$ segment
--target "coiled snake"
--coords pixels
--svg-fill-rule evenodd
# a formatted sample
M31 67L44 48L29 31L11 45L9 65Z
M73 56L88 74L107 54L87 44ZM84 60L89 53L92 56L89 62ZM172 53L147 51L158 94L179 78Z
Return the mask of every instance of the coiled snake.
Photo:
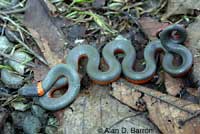
M107 71L103 71L99 70L100 56L97 50L93 47L89 45L81 45L74 48L70 51L66 59L66 64L61 64L57 65L50 70L46 76L41 82L23 87L19 90L19 94L26 96L39 96L39 102L41 106L48 110L58 110L63 108L70 104L75 99L78 94L80 90L80 78L78 72L78 64L81 57L87 57L88 60L86 68L87 73L90 78L94 81L99 84L108 84L118 79L122 72L127 80L134 83L139 84L145 83L151 80L156 71L156 66L155 55L158 50L163 50L165 53L162 62L163 69L168 73L175 77L181 76L187 73L191 69L193 61L192 55L190 51L185 47L182 44L185 40L187 36L186 32L184 28L178 25L172 25L163 30L160 34L160 40L156 40L149 43L146 47L144 51L144 58L146 64L144 70L139 72L132 70L136 59L136 52L130 41L125 38L121 36L116 37L114 40L107 44L105 46L102 51L103 58L105 62L109 68ZM49 95L52 93L52 87L56 88L66 84L68 82L68 90L60 97L54 98ZM173 52L181 56L182 61L181 65L177 66L173 65ZM121 64L116 58L115 54L121 52L125 55ZM176 30L180 37L177 39L172 38L172 32Z

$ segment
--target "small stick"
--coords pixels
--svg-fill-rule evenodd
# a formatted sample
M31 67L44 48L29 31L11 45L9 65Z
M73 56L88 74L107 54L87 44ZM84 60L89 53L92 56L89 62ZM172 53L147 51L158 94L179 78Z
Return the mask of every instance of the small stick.
M186 122L190 121L195 118L199 116L200 116L200 112L196 112L195 114L190 116L187 118L183 120L179 120L179 122L178 122L180 126L183 126Z
M10 31L8 31L11 36L19 43L23 46L30 52L32 53L30 54L32 54L42 62L47 65L49 64L40 56L31 49L22 41L17 37L16 38L16 34L15 36L14 33Z
M22 13L23 12L28 8L25 7L23 8L22 8L11 10L5 11L1 11L2 14L8 14L6 15L11 14Z
M13 96L7 93L0 92L0 97L7 97L5 98L9 97Z
M158 97L146 92L136 88L132 90L138 91L152 97L160 101L172 106L180 110L190 114L192 115L196 114L193 112L178 106L174 104L169 102L166 100L161 98L161 97L165 97L166 96L162 96Z
M15 61L19 63L20 63L22 62L17 59L12 57L12 58L7 54L0 52L0 55L11 60ZM25 63L23 64L27 65L31 67L35 67L35 65L30 63Z

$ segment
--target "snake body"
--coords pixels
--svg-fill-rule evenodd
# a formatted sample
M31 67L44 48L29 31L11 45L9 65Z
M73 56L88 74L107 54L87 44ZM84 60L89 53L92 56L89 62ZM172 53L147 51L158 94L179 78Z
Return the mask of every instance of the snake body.
M166 28L166 29L161 32L160 37L161 42L163 46L167 51L163 59L163 61L168 61L166 62L162 62L162 65L165 71L174 76L181 76L183 75L190 70L193 62L193 57L191 53L187 48L180 44L182 44L186 40L187 34L185 30L185 29L178 25L173 25ZM173 60L173 53L175 53L181 56L182 60L182 64L179 66L174 66L172 62ZM177 39L173 39L171 36L171 35L173 31L176 31L179 35L180 37Z
M145 67L143 71L138 72L133 70L136 58L136 52L134 48L129 40L121 36L116 37L114 40L107 44L105 46L102 51L102 55L105 62L108 66L108 70L102 72L99 68L100 62L100 56L96 48L89 45L81 45L76 47L70 51L66 59L66 64L61 64L57 65L50 70L44 80L40 83L41 85L39 86L35 84L22 87L19 91L20 94L26 96L39 96L39 102L41 106L48 110L58 110L63 108L70 104L74 100L78 94L80 89L80 80L78 72L79 62L82 57L87 57L88 60L86 68L87 73L90 78L94 81L99 84L108 84L114 81L120 77L121 73L123 73L126 79L131 82L135 83L140 84L147 82L152 78L156 71L156 64L155 55L158 50L165 50L165 55L162 62L163 67L165 71L174 76L179 76L185 74L192 66L192 55L188 49L181 45L185 40L186 36L186 30L178 25L174 25L170 26L161 32L160 36L160 40L153 41L148 44L145 49L144 52ZM49 89L55 89L62 86L67 84L68 82L68 89L66 93L60 97L56 98L52 98L50 95L53 91ZM172 62L173 60L173 53L180 55L182 59L182 64L179 66L174 66ZM181 38L176 40L172 40L170 36L173 30L177 30L178 34L180 31ZM115 54L120 52L125 55L121 64L115 56Z

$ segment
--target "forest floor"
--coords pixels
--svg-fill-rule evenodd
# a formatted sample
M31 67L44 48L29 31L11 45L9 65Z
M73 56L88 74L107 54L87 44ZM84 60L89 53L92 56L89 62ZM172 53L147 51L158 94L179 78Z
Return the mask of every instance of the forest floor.
M30 134L42 133L49 134L90 134L111 133L115 134L122 133L130 134L135 133L148 134L200 134L199 128L200 128L200 68L200 31L200 2L195 0L106 0L0 0L0 67L1 71L0 92L0 123L1 133L6 134L21 134L25 133ZM60 63L65 63L65 59L70 50L81 44L88 44L94 46L100 54L104 46L120 34L130 40L135 48L137 53L136 63L133 69L140 71L145 68L144 50L148 43L155 40L159 40L159 32L173 24L179 24L185 28L187 32L187 40L183 43L191 52L193 56L193 64L192 71L183 77L175 78L166 73L160 65L163 57L164 53L156 56L157 70L151 81L146 84L139 85L131 84L122 78L111 84L103 86L93 83L86 73L86 59L80 62L81 86L81 91L77 98L71 105L64 109L54 112L48 111L39 106L36 99L28 98L22 96L18 94L18 89L26 85L43 80L50 69L54 66ZM174 64L180 64L182 61L179 55L175 55ZM118 60L123 60L123 53L117 55ZM101 63L100 69L106 70L107 66ZM61 95L63 91L57 91L54 95Z

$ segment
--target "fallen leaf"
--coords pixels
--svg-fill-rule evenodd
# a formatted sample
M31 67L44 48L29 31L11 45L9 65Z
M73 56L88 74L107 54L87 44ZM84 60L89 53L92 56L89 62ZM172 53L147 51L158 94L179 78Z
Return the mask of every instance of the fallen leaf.
M200 127L200 123L198 119L199 118L195 118L185 123L187 124L181 125L179 124L180 120L183 120L189 117L196 112L200 110L200 106L196 104L191 103L191 102L179 99L169 95L166 95L157 91L139 85L131 84L123 80L119 81L112 84L113 90L110 94L124 104L126 104L131 107L135 109L138 109L136 103L139 99L143 99L145 103L149 113L149 116L150 120L154 122L163 134L167 134L171 133L176 134L198 134ZM139 94L144 94L138 98Z
M199 97L199 93L197 89L195 88L188 88L186 89L187 91L188 92L192 95L198 97Z
M179 78L174 78L168 74L166 73L164 73L165 81L164 82L166 89L166 90L168 93L169 94L173 96L175 96L179 94L182 89L183 85L183 81Z
M93 84L88 91L84 90L82 90L82 91L74 102L74 103L64 110L64 115L61 119L60 117L62 123L59 127L58 133L73 134L104 134L102 133L108 134L109 132L108 133L108 128L111 128L109 130L120 130L121 132L121 128L127 129L126 130L126 134L131 134L131 128L139 129L143 128L148 130L150 129L152 134L158 134L160 133L154 125L150 121L145 118L142 113L133 110L127 106L121 103L109 95L109 87L107 86L101 86ZM117 134L119 132L113 132ZM106 133L106 129L107 127L107 132Z
M61 29L66 23L67 26L68 21L63 19L59 17L54 17L50 15L50 12L47 5L46 4L43 0L28 0L27 3L27 8L25 12L24 22L26 26L31 33L44 56L48 63L51 68L53 66L64 61L64 57L66 56L66 51L64 48L65 43L66 43L64 39L65 39L64 35ZM37 75L38 73L36 72L44 72L44 73L41 78L42 79L47 72L41 70L48 70L44 68L48 68L45 66L41 67L43 68L35 68L34 71ZM39 77L37 76L35 75L35 77Z
M19 62L14 61L12 60L8 60L8 64L16 71L20 74L23 75L24 75L25 71L25 70L27 67L24 63L30 62L32 59L28 54L19 50L17 52L16 50L12 56L13 59L17 59Z
M145 33L151 40L157 38L157 33L168 26L170 24L168 23L162 23L157 20L150 17L142 17L139 19L139 23L140 23L142 28Z
M198 0L168 0L168 4L166 13L165 13L161 19L161 20L165 20L169 17L173 15L184 14L188 13L190 10L195 9L200 10L200 1Z
M194 77L195 82L200 80L200 57L199 59L200 55L200 31L199 33L200 29L200 16L198 17L197 17L195 22L190 24L188 28L187 27L188 35L189 42L187 46L191 51L193 55L194 59L193 67L193 71L192 73Z
M86 33L86 27L82 25L73 25L72 27L68 28L66 32L71 34L68 35L68 39L70 40L73 40L80 39L84 37Z
M145 0L142 6L143 10L144 8L144 13L147 12L151 12L155 10L161 6L161 4L162 0L147 0L146 2Z
M15 110L24 112L25 111L30 108L30 104L25 104L22 102L12 102L11 105Z
M104 21L104 17L95 13L94 13L91 11L86 11L81 13L84 14L91 16L97 25L100 27L106 32L113 34L117 33L117 31L111 28L109 24L105 22L107 21Z
M32 69L34 73L34 81L32 82L35 82L43 80L50 68L47 66L46 66L37 60L35 60L35 64L36 66Z
M194 88L193 90L191 89L184 89L181 91L180 98L191 102L195 104L200 104L199 102L200 102L199 96L198 93L199 95L197 88L195 92Z
M49 1L48 0L44 0L44 1L46 4L48 8L53 14L57 11L55 6Z

